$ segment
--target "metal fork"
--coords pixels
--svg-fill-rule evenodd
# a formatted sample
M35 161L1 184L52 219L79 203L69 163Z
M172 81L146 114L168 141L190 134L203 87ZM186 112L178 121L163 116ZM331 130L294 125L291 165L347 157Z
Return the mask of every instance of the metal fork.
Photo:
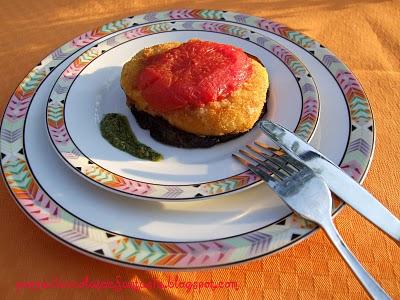
M231 154L253 172L262 178L272 190L276 192L281 199L296 213L304 218L321 226L328 236L335 247L349 266L370 296L374 299L391 299L374 279L367 272L357 260L345 244L335 227L332 221L332 199L330 191L327 185L321 177L317 175L308 167L302 163L292 158L282 151L270 147L259 142L254 143L258 146L246 145L252 151L239 150L240 153L258 164L254 165L247 160L235 154Z

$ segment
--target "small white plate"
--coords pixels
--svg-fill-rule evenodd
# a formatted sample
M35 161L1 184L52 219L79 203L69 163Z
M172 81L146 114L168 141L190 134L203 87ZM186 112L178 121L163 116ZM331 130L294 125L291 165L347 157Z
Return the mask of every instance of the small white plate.
M229 44L242 48L245 52L257 57L268 69L270 81L270 95L267 103L268 111L264 117L275 121L294 131L305 140L309 140L316 127L319 113L319 102L317 89L311 75L301 61L292 53L274 40L236 25L223 25L200 20L191 22L185 21L165 22L128 31L112 37L93 47L76 59L63 73L55 84L50 96L47 111L47 121L49 134L56 149L65 162L81 175L98 185L113 191L137 198L170 200L196 199L224 194L247 188L261 181L255 176L232 158L231 154L256 140L268 141L257 127L246 134L231 141L206 149L183 149L162 144L150 137L149 132L140 128L126 104L125 95L120 86L120 75L123 64L139 51L146 47L173 41L185 41L195 38ZM99 128L99 123L104 115L111 112L120 113L128 117L130 124L139 140L164 155L164 161L154 162L139 159L115 148L102 137Z

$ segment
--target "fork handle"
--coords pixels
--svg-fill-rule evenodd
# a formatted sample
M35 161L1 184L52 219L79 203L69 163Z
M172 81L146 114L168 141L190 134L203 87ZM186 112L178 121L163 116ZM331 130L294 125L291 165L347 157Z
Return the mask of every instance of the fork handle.
M324 230L337 250L351 269L370 296L374 299L391 299L385 292L382 288L371 276L363 267L349 249L342 239L340 235L331 220L325 224L321 224L321 226Z

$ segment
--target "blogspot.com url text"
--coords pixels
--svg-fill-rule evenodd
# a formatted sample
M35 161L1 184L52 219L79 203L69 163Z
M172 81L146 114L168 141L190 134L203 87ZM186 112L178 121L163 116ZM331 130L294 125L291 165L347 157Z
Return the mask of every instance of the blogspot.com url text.
M207 289L211 290L222 289L231 289L238 290L239 288L237 281L186 281L179 279L178 275L168 277L167 281L163 282L163 281L151 279L147 281L131 280L125 280L118 276L110 280L100 280L92 279L87 275L79 280L64 280L57 278L48 280L17 281L15 287L18 292L25 290L65 289L82 289L105 290L111 290L117 292L124 290L130 290L134 292L146 289L183 289L189 293L193 291Z

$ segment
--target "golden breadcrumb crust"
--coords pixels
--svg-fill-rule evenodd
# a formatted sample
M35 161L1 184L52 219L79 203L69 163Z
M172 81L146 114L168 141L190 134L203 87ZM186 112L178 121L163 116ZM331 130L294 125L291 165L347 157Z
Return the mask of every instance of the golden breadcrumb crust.
M137 88L136 84L139 73L145 65L146 60L150 57L164 52L168 50L179 46L181 42L170 42L143 49L139 52L129 61L123 67L121 77L121 85L127 97L128 105L134 105L139 111L144 111L154 116L160 116L165 119L172 125L182 130L202 136L205 135L214 136L245 132L252 128L259 117L266 100L266 94L269 84L267 70L258 62L252 57L253 71L249 79L240 87L224 99L211 102L201 107L187 107L169 112L160 113L152 110Z

